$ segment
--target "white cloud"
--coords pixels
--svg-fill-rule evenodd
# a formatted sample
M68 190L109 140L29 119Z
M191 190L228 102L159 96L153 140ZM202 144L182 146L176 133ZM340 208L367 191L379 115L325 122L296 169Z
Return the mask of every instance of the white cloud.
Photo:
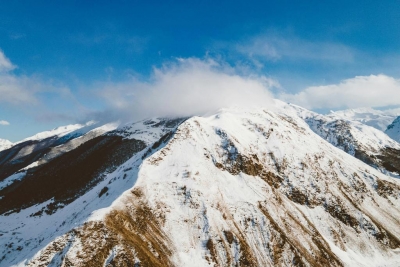
M14 66L8 58L4 55L3 51L0 50L0 73L2 72L6 72L14 69L17 66Z
M33 92L37 91L40 86L38 80L25 76L20 76L14 75L11 71L16 68L0 49L0 103L18 104L35 103L36 99Z
M310 87L296 94L283 94L279 97L286 101L291 102L310 109L325 108L346 108L369 107L380 107L400 104L400 79L396 79L382 74L378 75L362 76L357 76L353 78L344 80L337 84Z
M38 95L41 93L54 93L63 97L71 97L71 93L69 89L63 86L56 86L51 82L42 80L40 77L33 75L28 76L26 75L18 75L13 73L12 71L15 67L9 59L4 54L0 49L0 103L5 103L20 107L23 106L35 105L39 104Z
M162 68L155 69L150 81L143 82L134 78L122 83L109 83L101 85L101 97L107 101L116 112L118 116L124 116L129 120L155 116L187 116L206 113L220 108L233 106L246 107L267 106L271 104L273 96L268 90L272 87L279 87L278 83L270 78L262 77L244 77L237 74L229 67L212 60L202 60L194 58L179 59L174 63L166 65Z
M4 120L0 120L0 125L3 126L7 126L11 124L9 122Z
M37 103L37 98L36 100L35 93L41 88L40 82L34 79L24 76L16 76L12 74L6 73L2 73L4 74L0 74L0 103L2 102L11 104L15 105Z

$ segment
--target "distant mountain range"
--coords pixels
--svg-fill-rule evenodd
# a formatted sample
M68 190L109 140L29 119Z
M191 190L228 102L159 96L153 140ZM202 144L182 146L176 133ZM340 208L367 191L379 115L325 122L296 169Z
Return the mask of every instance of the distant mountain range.
M393 122L396 117L400 115L400 108L394 109L382 110L378 110L370 108L360 108L356 109L352 109L344 110L333 112L330 114L335 117L341 117L341 118L353 121L358 121L362 123L373 127L382 131L385 131L389 125Z

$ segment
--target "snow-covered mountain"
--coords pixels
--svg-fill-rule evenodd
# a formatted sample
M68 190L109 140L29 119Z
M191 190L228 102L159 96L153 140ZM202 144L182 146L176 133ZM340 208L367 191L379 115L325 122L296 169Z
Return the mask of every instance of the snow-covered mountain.
M224 109L211 116L176 119L153 119L125 125L109 127L88 136L91 131L58 144L60 138L22 143L0 153L0 172L2 185L0 191L0 266L277 266L400 266L400 182L395 176L396 161L400 154L400 145L382 132L363 124L317 114L296 106L277 101L276 106L265 109ZM34 145L33 149L23 149Z
M399 116L388 126L385 132L386 134L392 138L392 139L398 141L396 142L400 142L400 116Z
M369 126L371 126L379 130L384 131L392 122L396 117L400 115L400 109L377 110L370 108L359 108L357 109L352 109L337 111L333 112L333 110L330 115L346 120L354 121L358 121Z
M0 151L10 148L13 144L13 143L8 140L4 139L0 139Z

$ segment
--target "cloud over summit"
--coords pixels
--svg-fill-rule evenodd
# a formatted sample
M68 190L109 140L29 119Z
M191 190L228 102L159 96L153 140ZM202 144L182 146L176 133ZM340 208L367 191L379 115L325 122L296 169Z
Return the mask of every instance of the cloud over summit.
M262 76L246 77L238 74L228 66L210 59L204 60L193 58L179 59L160 68L155 68L150 79L146 81L141 81L135 78L119 83L104 83L100 91L100 95L117 114L128 119L136 119L155 116L184 116L199 115L225 107L235 106L244 108L266 106L272 103L273 95L269 90L273 87L279 87L278 83L272 79Z

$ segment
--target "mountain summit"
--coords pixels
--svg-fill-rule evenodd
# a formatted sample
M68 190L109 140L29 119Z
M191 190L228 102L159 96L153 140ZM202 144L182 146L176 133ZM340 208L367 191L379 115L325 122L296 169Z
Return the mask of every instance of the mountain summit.
M320 115L295 106L276 101L276 106L270 109L223 109L211 116L169 119L157 118L115 127L106 127L101 131L93 129L76 137L47 136L41 140L29 140L0 152L0 226L2 238L0 242L0 266L18 265L23 266L400 266L400 189L396 161L400 155L400 145L382 132L358 122L349 122Z

